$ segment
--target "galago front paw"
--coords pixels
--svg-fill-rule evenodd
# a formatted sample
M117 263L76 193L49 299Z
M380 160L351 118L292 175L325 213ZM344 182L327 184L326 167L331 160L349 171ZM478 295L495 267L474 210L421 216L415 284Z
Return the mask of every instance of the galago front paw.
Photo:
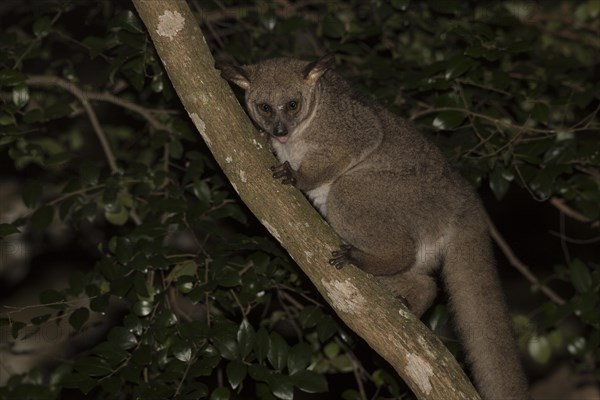
M294 185L296 184L296 180L293 175L293 171L288 161L285 161L284 163L274 166L270 168L273 173L273 179L281 179L282 184L289 184Z

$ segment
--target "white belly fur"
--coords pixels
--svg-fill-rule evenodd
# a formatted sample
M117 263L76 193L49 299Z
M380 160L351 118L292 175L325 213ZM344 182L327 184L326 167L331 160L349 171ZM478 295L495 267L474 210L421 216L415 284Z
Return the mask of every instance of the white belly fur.
M417 247L416 260L415 264L413 268L417 273L429 274L435 269L439 267L444 256L452 233L447 231L441 236L435 239L429 238L421 241Z
M298 170L301 161L308 149L307 145L299 146L295 146L291 139L286 143L280 143L277 139L272 139L272 146L280 162L288 161L293 170ZM306 193L313 204L324 217L326 216L326 204L328 195L331 188L331 183L326 183L318 187L307 192Z
M293 142L293 138L289 138L291 139L286 143L281 143L275 139L272 140L272 146L276 153L277 157L282 163L288 161L293 170L297 170L309 147L305 145L299 145Z
M326 183L316 188L311 190L306 193L313 204L319 211L326 218L327 212L326 205L328 196L331 188L332 183Z

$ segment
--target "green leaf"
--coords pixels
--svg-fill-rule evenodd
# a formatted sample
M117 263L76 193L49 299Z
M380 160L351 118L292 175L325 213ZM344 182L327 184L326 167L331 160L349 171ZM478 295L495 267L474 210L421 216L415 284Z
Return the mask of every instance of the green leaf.
M40 301L40 303L45 305L50 304L61 303L65 301L65 297L63 293L57 291L52 289L49 289L42 292L39 297Z
M128 314L123 320L123 326L126 328L136 336L140 336L143 332L143 326L142 321L137 315L133 314Z
M51 314L45 314L43 315L37 316L31 319L31 322L35 325L39 325L45 322L50 318Z
M402 11L406 11L406 10L410 3L410 0L392 0L391 3L392 6L396 9Z
M0 115L0 126L15 125L16 123L14 116L15 115L9 114L3 114L5 115ZM9 143L12 141L10 137L6 138L2 138ZM6 142L1 143L6 145Z
M540 170L534 178L529 183L530 188L537 195L537 200L542 201L549 199L553 193L554 181L553 177L548 170Z
M181 141L177 140L172 137L171 138L169 149L169 153L172 158L177 159L181 159L184 150Z
M257 359L260 363L266 358L269 350L269 335L265 328L261 327L258 331L256 335L254 349Z
M436 12L446 14L457 14L459 10L459 2L456 0L432 0L427 4Z
M70 388L79 389L82 393L87 395L92 389L96 386L97 382L95 379L91 378L86 374L76 373L69 373L64 376L61 380L61 384L66 388Z
M61 152L52 155L45 160L44 165L49 167L54 166L64 165L65 164L72 160L73 156L72 154L65 152Z
M322 319L318 323L316 329L318 336L320 342L323 343L330 339L338 330L338 325L336 321L332 317L328 315L324 315Z
M122 368L121 377L127 381L131 382L135 384L140 384L142 381L142 367L137 365L134 363L128 363L126 368Z
M109 298L110 297L107 295L92 298L90 301L90 309L95 312L101 313L105 313L108 309L109 305Z
M148 287L149 283L148 282L148 276L143 273L136 272L134 274L133 285L136 293L139 299L146 302L146 303L140 305L145 308L149 306L152 307L152 297L150 293L150 289ZM139 316L144 316L149 314L141 315Z
M113 368L103 359L98 357L94 357L90 356L81 358L76 361L73 367L76 371L88 376L95 376L100 377L105 376L113 372Z
M564 137L559 140L559 136L557 134L557 141L544 155L543 161L547 164L563 164L575 161L579 158L576 148L576 142L572 140L564 140Z
M182 341L178 341L178 342L174 344L171 348L172 354L173 352L174 357L183 362L187 363L191 361L192 357L192 349L189 344Z
M254 329L247 319L244 319L240 325L239 329L237 333L237 338L239 349L240 355L243 359L248 356L254 347L255 343L255 338L256 334Z
M451 130L456 128L460 126L466 118L466 116L463 112L457 111L445 111L438 114L432 123L433 127L440 130Z
M531 116L536 120L542 123L546 123L548 120L550 113L550 109L546 104L537 102L539 103L536 103L531 111Z
M210 188L207 183L208 182L201 180L203 181L198 181L194 182L193 187L193 191L196 197L200 200L204 202L209 203L211 202L211 192Z
M293 400L293 396L294 392L293 385L291 381L288 377L281 374L273 374L267 382L272 391L274 396L280 399L287 400Z
M238 270L229 266L224 266L226 267L221 268L217 271L215 275L215 279L218 283L220 285L224 287L235 287L241 285L241 278Z
M547 363L552 355L552 351L550 343L545 336L536 336L532 337L528 343L528 351L531 357L538 363L543 365Z
M2 69L0 72L0 86L14 86L24 84L26 79L26 76L20 72L16 70L6 69Z
M35 180L30 180L24 185L22 193L22 197L25 204L28 208L32 209L37 207L41 199L43 190L42 186L40 182Z
M338 344L334 342L331 342L324 346L323 351L325 355L327 358L332 359L338 355L340 351L340 348Z
M82 42L83 45L88 48L90 54L90 58L94 59L94 58L105 51L118 45L119 42L116 35L112 34L106 37L101 37L89 36L83 39Z
M169 274L167 278L169 280L173 280L177 281L181 277L195 277L197 273L198 267L197 263L192 260L186 260L186 261L176 264Z
M288 349L289 349L288 345L281 335L273 331L270 336L269 347L267 357L272 366L277 370L282 370L286 366L287 362Z
M104 215L107 221L114 225L121 226L125 224L128 221L129 213L126 207L120 206L115 212L105 211Z
M156 93L161 93L163 90L164 86L164 82L162 76L158 75L152 78L151 86L152 90Z
M484 58L489 61L495 61L499 59L504 53L498 49L494 48L489 48L484 46L480 44L475 44L469 47L468 47L464 54L471 57L476 58Z
M22 322L18 321L14 321L11 326L11 334L13 338L13 339L17 339L21 330L22 329L26 327L26 324Z
M445 326L449 319L449 315L447 307L443 305L436 305L431 314L429 318L429 326L432 331Z
M248 374L253 380L258 381L269 382L271 378L274 373L270 369L263 365L251 364L248 369Z
M4 223L0 223L0 237L3 237L11 235L16 233L20 233L19 229L15 226L12 224Z
M312 351L311 346L307 343L299 343L291 348L288 354L287 364L290 375L292 375L300 371L305 369L309 364L311 360L312 355Z
M85 159L81 162L79 169L79 178L81 186L85 187L90 186L97 185L100 173L100 168L92 161Z
M506 168L500 164L496 164L496 166L492 172L489 177L489 185L497 200L501 200L505 195L510 187L510 183L505 177L505 172Z
M154 353L152 347L147 345L141 345L132 355L132 361L140 366L144 366L152 364L152 357Z
M583 262L578 259L574 259L571 263L569 269L569 273L571 282L575 288L579 293L586 293L592 289L592 277L589 269Z
M475 63L474 59L464 56L458 56L450 60L449 60L445 75L445 78L448 80L453 79L462 75L468 71Z
M112 19L109 24L109 28L121 28L126 30L132 33L141 33L146 32L136 14L130 10L126 10L120 12L117 16Z
M71 114L74 111L68 103L55 103L46 108L45 107L44 116L47 120L53 119L57 119L65 117Z
M330 365L336 370L343 373L351 372L356 368L352 360L348 354L340 354L330 359Z
M237 342L234 338L226 336L218 336L213 338L213 343L220 353L222 357L228 360L236 359L238 355L238 347Z
M363 398L360 393L356 390L345 390L342 394L341 396L342 400L362 400Z
M314 306L309 306L304 308L303 308L298 317L299 321L303 329L315 327L322 318L323 316L323 312L320 307Z
M213 356L202 358L195 363L193 365L190 369L190 373L194 376L208 376L213 375L213 371L216 366L220 363L222 359L220 356L216 355L217 356Z
M88 308L82 307L75 310L69 317L69 322L74 329L78 331L82 328L89 318L90 313Z
M117 259L120 263L125 264L129 261L133 255L133 246L129 238L119 236L116 239L115 254Z
M33 31L36 37L41 38L47 36L51 29L52 24L52 20L47 16L40 17L42 18L37 19L33 25Z
M109 333L107 338L109 342L124 350L128 350L136 346L138 341L133 333L123 327L118 326L112 328Z
M194 289L196 281L197 281L194 277L188 276L184 276L177 280L177 289L182 293L186 294L190 293Z
M112 367L121 363L131 355L126 351L111 343L107 342L103 342L94 347L94 353L100 357L104 358Z
M216 389L211 393L210 400L226 400L230 399L231 394L229 389L224 387L221 387Z
M29 100L29 90L27 86L23 84L14 87L12 93L12 99L14 104L19 108L24 107L22 106L26 105Z
M135 314L141 317L149 316L152 311L154 306L152 302L145 300L140 300L133 305L132 310Z
M577 336L578 337L573 337L569 342L567 346L567 349L570 354L577 356L581 356L585 353L587 345L587 342L585 337Z
M237 388L245 378L247 374L247 368L246 364L242 361L238 359L230 361L226 368L226 372L228 380L230 384L233 389L237 389Z
M123 389L123 383L122 379L118 376L108 377L104 378L100 381L100 385L102 388L104 390L114 397L118 397L118 395Z
M68 364L62 364L53 369L49 374L49 378L48 381L50 386L53 387L60 384L63 380L66 375L72 372L72 365Z
M308 393L322 393L328 391L328 386L327 381L324 376L313 371L304 370L297 373L291 376L292 383L301 390Z
M331 38L337 39L341 38L344 34L345 30L343 22L336 18L334 14L328 12L322 20L322 28L323 34Z

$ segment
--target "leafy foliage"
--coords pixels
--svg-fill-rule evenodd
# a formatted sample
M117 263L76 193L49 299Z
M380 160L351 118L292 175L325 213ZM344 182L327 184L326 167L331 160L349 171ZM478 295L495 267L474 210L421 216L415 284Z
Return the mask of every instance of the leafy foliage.
M40 314L22 321L14 309L6 309L0 323L11 346L35 335L47 324L66 326L72 334L93 330L96 322L115 312L120 316L99 341L71 359L11 376L0 392L7 398L61 398L74 391L96 398L270 398L289 399L329 391L345 399L400 395L405 390L375 356L357 357L362 344L341 326L286 256L237 199L182 110L141 22L127 2L38 2L21 4L1 13L0 56L0 161L4 174L21 180L20 195L27 212L0 223L3 244L18 236L51 237L59 228L70 232L95 260L71 273L62 290L48 289L38 295ZM477 6L464 1L390 2L272 2L236 7L233 1L194 3L215 56L250 63L273 55L312 58L325 51L336 52L340 71L361 91L408 118L433 137L473 185L492 192L502 208L511 192L527 193L527 201L552 204L597 235L600 212L600 153L599 7L597 1L532 3L519 1ZM539 297L523 300L533 312L515 317L522 344L533 360L544 365L564 354L596 372L599 357L600 318L597 312L600 277L596 251L565 252L565 262L535 270L543 279L530 284L535 293L554 286L567 301ZM443 305L430 312L431 327L444 326L448 316ZM359 381L336 386L330 382L353 372Z

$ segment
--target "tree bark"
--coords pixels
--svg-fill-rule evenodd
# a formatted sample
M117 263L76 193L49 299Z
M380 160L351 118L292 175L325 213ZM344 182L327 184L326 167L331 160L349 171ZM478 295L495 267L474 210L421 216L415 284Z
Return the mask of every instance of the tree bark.
M132 0L149 33L171 81L191 119L240 197L260 221L288 252L343 321L393 366L419 399L479 399L477 393L453 357L437 337L371 277L352 265L338 271L327 263L331 252L339 247L340 239L298 190L272 179L269 167L277 163L264 141L256 131L225 81L214 68L214 60L194 16L184 0L166 0L160 1Z

